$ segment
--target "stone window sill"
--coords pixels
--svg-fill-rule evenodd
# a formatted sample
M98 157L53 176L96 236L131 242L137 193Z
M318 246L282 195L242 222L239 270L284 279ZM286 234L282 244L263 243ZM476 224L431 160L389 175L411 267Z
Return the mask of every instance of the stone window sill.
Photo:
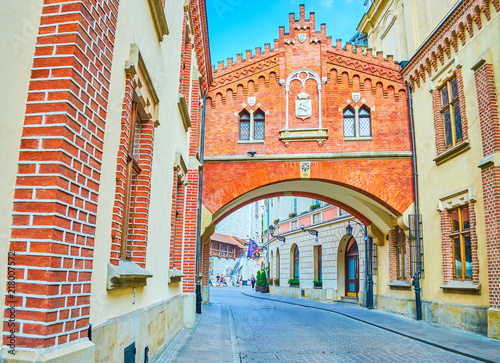
M371 136L369 137L344 137L344 141L362 141L372 141L373 138Z
M327 128L302 128L298 129L284 129L280 130L280 141L284 142L285 146L289 147L290 142L316 141L320 147L323 145L324 141L328 139Z
M240 140L236 143L239 144L264 144L264 140Z
M120 260L118 266L111 264L107 264L107 290L111 290L134 287L142 287L147 285L147 279L153 276L151 273L130 261Z
M445 293L454 293L475 294L480 294L481 292L481 285L476 283L474 283L471 281L453 281L444 285L440 286L440 288L442 288Z
M174 268L168 271L168 281L169 285L171 283L180 282L183 276L184 277L186 276L180 271L176 268Z
M468 139L467 139L444 152L440 155L435 158L434 160L437 165L440 165L453 158L466 151L470 149L470 144Z
M398 280L388 284L389 288L392 289L411 289L411 284L406 281L402 280Z

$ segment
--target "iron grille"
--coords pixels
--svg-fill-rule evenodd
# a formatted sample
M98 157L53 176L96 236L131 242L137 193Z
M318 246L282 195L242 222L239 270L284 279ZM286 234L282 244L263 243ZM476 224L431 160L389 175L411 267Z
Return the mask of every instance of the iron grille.
M424 255L423 238L422 215L418 215L412 214L409 217L409 223L410 231L409 229L410 251L411 267L411 271L412 277L418 271L420 271L420 278L423 278L424 268ZM419 239L417 242L417 227L419 234Z
M378 266L377 253L377 244L372 242L372 275L377 275Z

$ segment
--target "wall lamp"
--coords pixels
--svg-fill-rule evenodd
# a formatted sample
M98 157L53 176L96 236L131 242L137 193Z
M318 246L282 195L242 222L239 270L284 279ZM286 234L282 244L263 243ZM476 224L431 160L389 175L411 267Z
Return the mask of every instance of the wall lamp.
M316 235L314 236L318 237L318 231L313 229L306 230L304 226L305 225L301 225L301 229L303 232L307 232L312 235Z
M285 237L279 235L279 234L275 236L274 234L276 229L272 224L268 229L271 236L276 238L284 243L285 243Z
M254 157L257 152L255 151L248 151L247 153L250 157Z
M346 228L346 233L348 236L352 236L353 227L349 225L351 221L349 221L348 222L348 226ZM352 222L357 224L359 226L364 230L365 238L367 235L367 230L365 225L361 224L361 223L356 221L352 221Z

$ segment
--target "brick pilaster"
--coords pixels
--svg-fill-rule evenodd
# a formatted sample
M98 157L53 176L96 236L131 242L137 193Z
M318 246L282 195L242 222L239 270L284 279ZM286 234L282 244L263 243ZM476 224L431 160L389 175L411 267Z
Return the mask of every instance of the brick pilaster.
M392 282L397 281L397 260L396 262L397 257L395 245L396 243L396 231L394 230L390 230L388 234L389 238L388 242L389 246L389 268L390 282Z
M198 189L199 177L199 171L196 169L191 169L188 173L188 179L186 197L186 204L184 224L185 224L183 258L183 268L182 270L185 276L183 279L183 292L189 292L191 293L195 291L196 256L197 234L198 202L199 188Z
M432 98L434 121L435 135L435 141L436 145L437 155L439 155L443 153L445 149L444 134L444 128L441 111L442 103L441 98L439 90L435 89L432 92Z
M451 238L449 236L451 232L451 228L450 215L446 209L441 212L441 223L442 245L442 252L443 274L444 284L451 282L453 279L453 254Z
M488 268L489 294L490 307L500 310L500 212L500 165L496 165L492 162L489 164L483 165L481 170L486 232L486 241ZM483 153L484 157L497 155L497 160L500 149L500 125L498 107L498 102L495 84L494 70L491 64L485 62L475 68L475 78L476 90L478 101Z
M13 224L10 239L10 251L16 254L16 298L14 303L7 294L6 305L16 305L16 350L46 348L87 337L90 309L90 292L98 197L109 86L119 0L58 1L44 0L28 95L20 152L13 212ZM8 330L5 330L3 343L7 343Z

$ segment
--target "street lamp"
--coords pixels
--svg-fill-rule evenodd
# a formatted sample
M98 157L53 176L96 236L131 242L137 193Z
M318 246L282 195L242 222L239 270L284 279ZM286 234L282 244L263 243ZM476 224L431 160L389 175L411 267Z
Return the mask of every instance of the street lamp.
M366 277L365 281L366 301L366 307L369 309L373 309L373 289L372 264L372 238L368 236L367 230L367 226L362 224L354 219L352 222L363 228L364 232L365 250L365 271ZM348 236L352 236L353 227L350 225L350 221L348 221L348 225L346 228L346 233Z

